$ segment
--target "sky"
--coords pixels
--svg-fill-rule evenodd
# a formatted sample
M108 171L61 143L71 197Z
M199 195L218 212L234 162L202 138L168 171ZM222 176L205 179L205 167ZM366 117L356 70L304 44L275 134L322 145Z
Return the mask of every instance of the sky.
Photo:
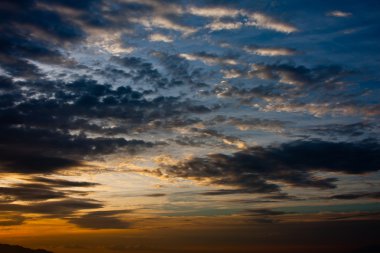
M380 229L380 73L380 1L373 0L315 0L197 1L151 0L2 0L0 7L0 242L34 248L43 248L56 253L179 252L247 253L298 252L377 252Z

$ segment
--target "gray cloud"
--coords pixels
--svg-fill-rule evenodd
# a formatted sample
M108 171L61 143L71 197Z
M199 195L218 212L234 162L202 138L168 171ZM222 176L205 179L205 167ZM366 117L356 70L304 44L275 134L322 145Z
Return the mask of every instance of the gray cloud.
M103 207L103 204L97 201L89 199L85 199L67 198L68 199L59 200L44 202L37 202L27 205L7 203L0 204L0 211L11 211L15 212L28 213L41 214L47 217L52 217L63 218L71 215L78 211L82 210L91 209L97 209Z
M31 201L52 199L65 197L65 193L64 192L56 191L47 185L32 183L30 184L14 184L9 187L0 187L0 195L4 195L8 196L13 197L17 200Z
M292 122L271 119L253 118L248 116L234 117L226 117L222 115L218 115L212 119L208 123L213 125L222 123L235 126L238 129L242 131L250 130L254 130L274 132L283 132L286 126Z
M80 217L76 218L69 218L69 222L79 226L83 228L98 229L126 229L131 227L131 223L124 220L116 216L118 215L131 212L127 210L119 210L117 211L99 211L91 212Z
M332 195L326 198L329 199L348 200L363 199L380 199L380 192L356 192L352 193L349 193Z
M173 166L166 167L163 171L166 175L171 176L193 179L202 181L206 180L212 184L230 186L237 188L237 190L225 190L209 194L234 193L265 193L276 192L281 190L280 186L272 182L277 181L300 187L313 187L323 189L335 188L336 178L321 178L312 175L314 171L340 172L350 174L360 174L378 171L379 167L380 148L377 142L369 140L355 143L336 142L329 142L317 140L309 141L296 141L282 144L278 146L258 147L252 147L242 151L230 155L220 154L211 154L205 157L196 157Z
M21 215L18 214L2 213L5 214L5 217L2 217L2 215L0 215L0 226L12 226L19 225L23 224L26 219L26 218Z
M34 182L44 183L50 186L55 187L91 187L99 185L98 183L87 182L83 181L72 181L60 179L55 179L40 177L34 177L30 180Z

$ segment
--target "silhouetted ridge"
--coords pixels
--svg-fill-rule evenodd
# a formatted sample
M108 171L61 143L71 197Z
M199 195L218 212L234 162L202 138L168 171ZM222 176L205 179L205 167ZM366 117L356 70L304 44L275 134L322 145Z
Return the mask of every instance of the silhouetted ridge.
M25 248L21 246L4 244L0 244L0 252L3 253L53 253L53 252L41 249L37 249L35 250L27 248Z

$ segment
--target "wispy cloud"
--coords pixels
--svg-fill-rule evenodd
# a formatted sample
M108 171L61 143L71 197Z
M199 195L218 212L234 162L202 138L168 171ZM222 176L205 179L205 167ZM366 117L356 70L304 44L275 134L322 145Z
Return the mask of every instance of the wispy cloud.
M262 29L266 29L273 30L278 32L287 33L291 33L299 31L296 27L290 24L282 22L272 17L266 15L262 13L258 13L253 13L249 15L250 21L245 25L251 26L255 26Z
M239 63L238 62L235 58L229 57L221 57L214 54L203 52L199 52L201 53L195 53L191 54L183 53L178 55L181 57L187 59L187 60L194 61L198 60L204 62L205 64L212 65L220 64L225 65L236 65Z
M247 46L243 48L246 52L263 56L291 56L296 54L299 52L296 50L291 48L273 47L265 47L251 46Z
M339 10L334 10L336 11L331 11L325 14L328 16L332 16L335 17L344 18L352 16L352 13L348 12L341 11Z

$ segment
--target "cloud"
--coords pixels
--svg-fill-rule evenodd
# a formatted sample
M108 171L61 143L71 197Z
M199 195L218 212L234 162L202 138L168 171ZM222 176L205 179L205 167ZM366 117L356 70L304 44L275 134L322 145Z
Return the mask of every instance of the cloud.
M144 147L146 143L142 141L130 141L120 138L116 139L108 138L96 138L94 139L83 136L74 136L67 134L63 134L59 131L37 130L32 130L28 128L19 129L15 128L3 128L2 137L4 134L4 139L12 139L14 143L6 149L1 148L0 163L0 167L1 171L20 173L48 173L69 168L87 166L81 160L87 155L106 154L114 151L121 147L134 146L139 147L141 143ZM63 152L65 157L60 157ZM46 154L41 156L41 152Z
M276 211L269 209L248 209L244 211L252 215L263 215L274 216L287 214L286 212L280 211Z
M89 228L120 228L130 225L114 216L120 213L125 213L131 211L97 211L80 216L77 215L81 211L89 209L98 209L105 206L100 202L92 199L84 199L69 197L69 195L78 194L82 195L88 193L85 191L74 191L64 188L79 187L92 187L98 184L88 182L72 181L39 177L32 177L26 180L33 183L15 183L5 187L0 187L0 196L5 196L6 200L0 203L0 212L10 213L5 220L0 215L0 226L20 225L27 219L17 213L28 213L41 215L46 218L57 218L66 219L70 222L79 226ZM18 204L18 201L27 201L27 204Z
M365 199L380 199L380 192L356 192L352 193L349 193L332 195L328 197L327 198L327 199L346 200Z
M40 183L44 183L50 186L57 187L91 187L99 185L98 183L89 182L81 181L72 181L60 179L56 179L41 177L33 177L31 180L31 181Z
M244 210L244 215L249 216L253 217L252 218L251 220L257 223L262 223L266 224L271 223L276 223L280 222L283 215L290 214L282 211L278 211L270 209L260 208L262 209L248 209Z
M19 225L23 224L26 219L26 218L21 215L17 214L12 214L5 212L4 214L4 212L0 214L0 226L12 226ZM1 243L0 245L0 251L1 249Z
M377 127L372 123L368 122L355 122L357 123L347 124L335 124L317 125L309 127L306 128L305 131L320 135L321 136L344 136L357 137L362 136L367 134L376 133L376 131Z
M179 56L186 59L190 61L194 61L198 60L203 62L208 65L215 65L219 64L224 65L237 65L238 61L234 58L230 57L220 57L214 54L203 52L198 52L200 53L191 54L183 53L179 54Z
M12 197L16 199L17 200L30 201L43 200L61 198L65 197L65 193L59 191L55 191L51 187L41 184L36 184L30 183L32 184L14 184L9 187L0 187L0 195L3 195Z
M170 54L162 52L155 51L152 55L158 59L160 63L161 67L165 68L167 77L171 77L172 80L168 81L163 87L172 87L183 86L187 85L191 88L204 88L208 86L207 82L210 77L210 73L199 67L195 67L189 64L189 62L185 59L176 54Z
M97 211L86 214L77 218L69 218L69 222L83 228L98 229L126 229L131 227L131 223L124 220L116 216L129 212L131 211L126 210L118 210L116 211Z
M359 97L350 95L349 91L352 86L344 80L353 73L336 66L322 66L312 69L307 68L303 66L277 69L275 70L267 67L255 66L253 71L248 71L252 78L258 78L263 80L274 81L264 84L260 84L251 88L245 88L223 82L214 86L212 93L221 98L230 98L235 99L244 105L250 106L264 112L281 112L305 114L309 114L318 117L322 117L326 115L340 116L345 115L354 115L372 118L379 114L378 105L376 104L367 103ZM247 76L247 73L241 72L241 75Z
M39 69L29 60L50 64L56 64L69 65L73 63L64 55L60 47L66 44L74 43L84 39L86 35L82 28L73 22L73 18L67 18L64 14L50 8L42 8L41 2L33 1L25 1L18 3L6 0L1 3L0 10L0 21L3 25L0 29L0 43L2 49L0 53L0 66L12 76L24 78L34 78L40 76Z
M216 138L221 142L228 145L234 146L239 149L245 149L247 146L246 142L236 137L223 134L222 134L215 130L211 129L206 129L192 128L191 130L192 132L201 135L199 136L194 136L189 138L187 143L185 144L189 145L193 145L197 146L197 144L205 144L205 138L209 138L212 137ZM201 140L198 142L194 141L197 137Z
M266 29L273 30L278 32L287 33L292 33L298 31L296 27L290 24L280 21L275 18L259 12L249 12L245 10L241 10L216 6L210 7L197 7L193 6L188 9L188 11L190 14L202 17L212 18L212 22L206 25L205 28L215 31L227 29L228 30L235 29L239 29L244 26L253 26L257 27L261 29ZM222 19L230 19L226 21Z
M3 196L4 202L8 203L16 201L40 201L52 199L62 199L66 198L70 194L78 194L85 195L88 193L85 191L73 191L67 190L64 188L79 187L85 188L88 187L94 187L100 184L95 183L65 180L61 179L53 179L41 177L32 177L27 179L26 178L27 183L15 183L5 186L0 187L0 196Z
M163 16L154 16L149 20L143 23L145 27L155 27L160 28L177 31L182 33L185 36L191 35L197 31L197 29L190 26L180 24L180 23L174 21L170 18Z
M297 32L298 30L295 26L279 21L276 19L272 17L266 15L262 13L255 12L255 13L250 14L249 17L251 21L247 22L246 25L251 26L255 26L262 29L266 29L273 30L279 32L286 33L290 33Z
M353 71L344 69L340 66L334 65L322 66L318 66L311 68L301 65L297 66L292 64L275 64L253 63L250 70L240 70L238 69L225 71L225 75L229 78L245 78L249 79L256 78L264 80L268 80L290 85L301 86L309 85L303 89L308 92L312 89L320 88L321 89L329 87L331 89L336 89L341 88L344 84L344 78L353 74ZM282 88L281 86L275 90L278 90Z
M23 153L19 150L2 150L0 157L0 171L5 172L27 173L25 174L34 173L47 173L55 171L72 167L78 167L84 165L79 161L65 158L46 156L34 153Z
M193 15L206 17L219 18L227 16L235 16L239 14L239 10L235 10L230 8L218 7L199 7L193 6L188 8L189 13L193 14Z
M0 211L9 211L25 213L40 214L47 216L45 217L59 218L63 218L69 216L78 211L88 209L98 209L104 206L99 202L94 200L88 199L66 198L68 199L43 202L37 202L29 204L18 204L6 203L0 204Z
M156 34L152 34L149 36L149 40L152 41L160 41L168 43L173 42L173 41L172 37L167 35L155 33Z
M284 131L285 127L289 122L273 119L252 118L247 115L243 117L226 117L222 115L218 115L212 119L207 123L212 125L217 124L222 124L220 123L231 125L242 131L255 130L273 132L277 132L279 133Z
M85 157L108 154L122 150L132 154L156 145L151 142L131 138L126 139L125 135L138 129L142 129L151 122L164 118L172 122L179 116L183 117L188 113L202 113L211 111L207 107L186 101L182 101L178 98L156 96L149 99L144 98L144 93L136 91L127 86L121 86L116 88L90 80L77 80L71 83L42 81L14 82L7 79L4 83L9 91L0 104L0 120L2 124L0 136L4 142L12 144L1 147L0 163L1 171L29 173L47 173L73 167L85 166ZM156 75L155 69L136 58L127 58L120 62L131 68L137 68L138 74L137 79L148 77L154 79ZM24 91L23 87L28 87Z
M346 75L350 74L351 72L343 69L338 66L319 66L311 69L304 66L295 66L288 64L276 64L272 65L260 64L252 64L252 70L247 74L251 77L256 77L261 79L270 80L274 80L279 82L284 83L295 85L313 84L324 83L333 83Z
M188 62L179 56L156 51L151 54L159 60L159 64L160 72L152 63L137 57L112 57L111 60L119 64L128 70L129 77L135 85L140 84L146 86L149 84L156 92L160 89L168 89L188 85L188 88L206 86L205 82L208 78L207 73L203 73L200 68L194 68L189 65Z
M333 11L326 13L327 16L331 16L335 17L344 18L352 16L352 13L348 12L341 11L337 10L334 11Z
M178 177L204 181L212 184L235 187L237 189L236 193L267 193L280 191L280 186L272 182L280 182L299 187L312 187L322 189L328 189L335 188L336 178L323 178L314 176L312 172L337 172L360 175L360 174L378 171L379 169L380 146L377 142L369 140L355 143L337 142L331 142L316 140L309 141L296 141L282 144L277 146L259 147L253 147L228 155L218 153L209 155L205 157L196 157L172 166L165 167L161 173L163 172L170 177ZM228 190L227 194L232 194Z
M163 193L151 193L153 194L149 194L143 195L146 197L163 197L167 195Z
M225 22L225 21L216 20L212 22L205 26L205 28L207 28L213 31L226 30L231 30L240 29L243 25L243 23L239 22L229 21Z
M263 56L289 56L297 54L298 52L297 50L289 48L273 47L265 47L251 46L247 46L243 48L246 52L255 54Z

